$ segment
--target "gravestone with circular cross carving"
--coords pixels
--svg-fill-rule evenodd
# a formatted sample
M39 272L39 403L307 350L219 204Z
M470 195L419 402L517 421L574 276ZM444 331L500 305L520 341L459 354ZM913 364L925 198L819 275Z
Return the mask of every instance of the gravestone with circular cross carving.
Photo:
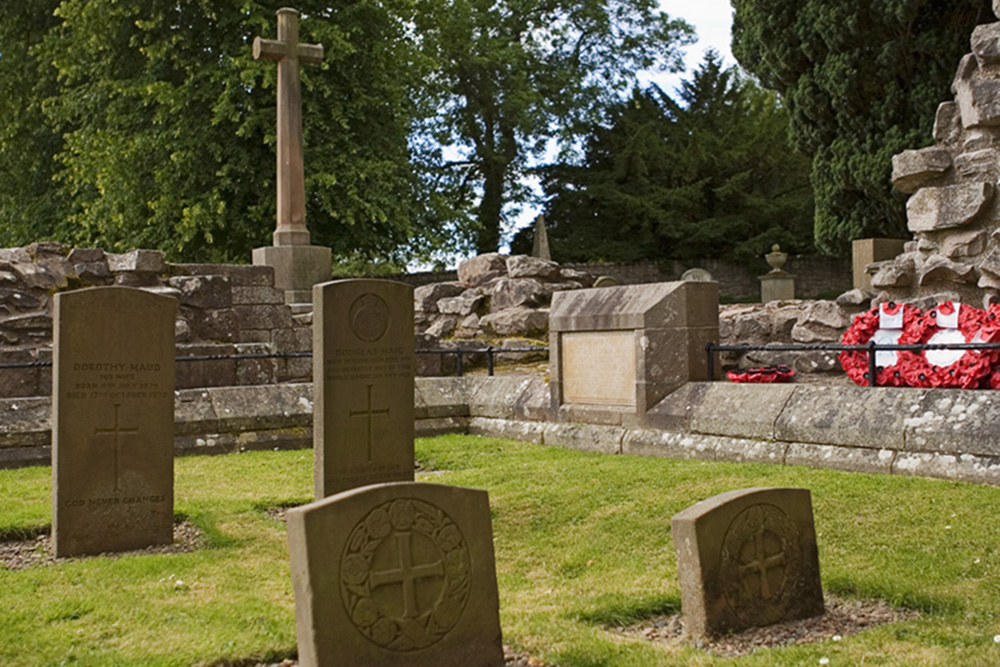
M342 493L288 512L288 526L300 663L304 667L426 667L446 665L469 667L499 667L504 663L498 615L498 600L488 497L484 491L430 484L396 483L369 486Z
M723 493L696 504L674 516L671 521L682 599L682 609L689 638L696 639L738 630L820 615L824 610L810 493L807 489L785 488L751 488Z
M315 491L318 498L368 484L398 481L412 481L414 465L414 375L413 288L407 284L383 280L339 280L313 287L314 319L314 431Z

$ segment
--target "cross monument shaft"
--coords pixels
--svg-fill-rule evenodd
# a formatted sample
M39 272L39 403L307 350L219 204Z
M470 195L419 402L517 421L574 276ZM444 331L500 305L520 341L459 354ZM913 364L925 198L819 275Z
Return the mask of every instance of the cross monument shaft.
M278 21L278 40L272 40L256 37L253 44L253 58L272 60L278 62L277 119L277 222L273 237L274 246L310 245L310 236L305 221L304 165L301 96L299 62L315 64L323 62L324 46L299 43L299 14L295 9L282 8L277 11Z

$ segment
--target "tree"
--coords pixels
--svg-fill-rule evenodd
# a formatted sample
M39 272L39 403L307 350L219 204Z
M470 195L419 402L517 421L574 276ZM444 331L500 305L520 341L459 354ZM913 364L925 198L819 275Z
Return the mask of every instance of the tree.
M620 261L716 258L755 261L776 242L794 253L811 250L811 195L807 175L808 161L794 154L787 140L788 116L775 95L739 75L735 68L723 68L719 55L711 50L690 79L683 80L675 100L656 87L634 91L630 100L613 107L606 123L594 126L586 136L584 164L558 164L546 170L544 186L548 199L546 218L553 256L560 261ZM511 248L517 252L530 248L530 234L521 234Z
M690 26L658 11L656 0L418 0L414 21L423 53L435 64L426 97L427 104L441 110L425 127L426 136L447 149L433 155L438 186L450 190L456 210L475 211L475 248L479 253L496 251L501 240L505 204L513 199L530 157L540 155L551 138L571 138L577 129L630 85L639 70L655 67L676 70L680 65L678 47L690 41Z
M251 248L269 243L274 224L275 69L272 63L253 60L250 45L254 36L274 37L277 0L219 0L210 3L167 0L31 0L3 5L3 35L22 29L9 60L6 41L0 63L0 87L13 92L18 111L41 109L43 114L24 121L16 114L21 127L2 134L0 165L4 174L34 173L34 161L50 168L37 170L43 200L54 202L38 215L30 215L16 189L0 182L4 219L22 218L0 234L16 242L49 234L67 241L119 250L134 246L159 248L186 261L247 259ZM307 220L315 243L333 246L336 254L395 257L443 242L438 230L422 228L419 179L410 162L408 140L413 121L410 83L422 78L403 19L375 3L336 3L302 0L302 39L325 44L327 53L323 65L302 67L307 186ZM38 150L33 156L17 153L26 140ZM22 26L9 27L5 19L16 14ZM35 136L23 132L30 122L37 125ZM30 68L40 73L33 86Z
M790 110L797 148L812 158L812 178L816 198L815 231L818 246L828 251L846 254L851 240L863 236L898 236L906 233L904 198L891 190L891 157L902 150L929 144L936 105L949 98L949 86L960 58L968 49L969 37L975 25L992 17L990 0L731 0L734 8L733 51L741 66L759 78L763 85L779 92Z

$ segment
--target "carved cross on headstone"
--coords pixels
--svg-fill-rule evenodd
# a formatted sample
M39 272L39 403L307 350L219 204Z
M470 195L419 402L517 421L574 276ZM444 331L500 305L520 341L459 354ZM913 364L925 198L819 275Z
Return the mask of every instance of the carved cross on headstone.
M423 610L418 606L415 584L416 580L428 578L444 578L444 563L440 560L423 564L415 564L411 552L411 532L400 532L395 535L397 543L399 567L395 569L371 572L369 579L372 589L391 584L401 584L402 588L403 614L404 618L415 618L422 614Z
M372 394L373 384L367 384L367 406L366 410L350 411L348 415L352 418L357 417L365 417L367 420L367 458L368 462L372 462L372 447L373 425L372 421L374 416L388 416L390 412L390 408L377 409L373 409L372 404Z
M318 64L323 60L324 50L322 45L304 44L299 42L299 15L295 9L282 8L277 11L278 21L278 40L255 38L253 45L254 59L263 59L278 61L277 123L277 223L273 238L274 246L310 245L310 235L305 223L305 204L301 96L299 62Z
M132 435L138 434L139 428L124 428L120 426L119 413L121 404L114 404L114 424L109 428L94 427L94 439L100 436L109 435L113 436L114 460L113 470L114 474L114 493L120 492L119 475L120 477L120 464L121 442L120 438L121 434Z

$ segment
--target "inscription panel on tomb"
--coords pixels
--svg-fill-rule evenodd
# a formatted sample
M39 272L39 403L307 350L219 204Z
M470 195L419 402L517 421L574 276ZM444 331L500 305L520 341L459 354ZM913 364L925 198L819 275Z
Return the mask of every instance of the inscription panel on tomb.
M316 463L316 496L321 497L366 484L413 480L413 424L414 350L412 288L405 284L380 280L343 280L314 287L315 318L314 333L314 439Z
M623 331L569 332L561 334L561 364L563 403L634 408L636 403L636 386L635 335L632 330Z
M57 556L138 548L172 542L173 490L174 323L176 308L175 300L127 288L113 287L57 294L54 323L53 419L53 535Z

